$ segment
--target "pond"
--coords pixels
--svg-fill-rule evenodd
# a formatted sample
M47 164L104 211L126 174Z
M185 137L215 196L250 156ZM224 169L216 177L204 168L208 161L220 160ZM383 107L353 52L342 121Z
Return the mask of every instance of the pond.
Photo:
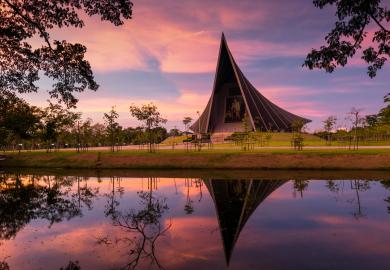
M128 176L115 173L96 174L70 173L2 172L0 176L0 269L23 270L48 269L92 269L96 270L123 269L342 269L390 269L390 182L381 176L355 175L351 178L343 174L339 179L336 173L329 177L291 175L287 172L268 175L225 173L228 177L204 173L198 178L191 174L152 176L140 173Z

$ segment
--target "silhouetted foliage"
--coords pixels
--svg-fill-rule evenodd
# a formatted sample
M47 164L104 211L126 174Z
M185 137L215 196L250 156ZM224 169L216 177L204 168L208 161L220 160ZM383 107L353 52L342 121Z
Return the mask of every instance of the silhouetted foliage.
M0 192L0 239L9 239L15 237L16 233L32 220L37 219L45 219L49 221L50 226L55 223L81 215L81 211L74 201L68 199L66 190L62 192L60 181L55 181L53 185L46 186L36 185L32 183L25 184L21 180L18 175L14 176L0 176L0 182L6 186Z
M84 58L87 48L81 44L56 40L52 41L49 32L53 28L73 27L78 28L84 27L84 22L80 11L84 11L88 16L99 15L101 20L110 22L117 26L122 25L125 19L131 19L133 3L129 0L98 0L94 1L83 0L48 1L34 0L2 0L0 4L0 89L13 93L17 92L22 93L35 92L39 89L36 84L41 73L53 80L53 85L49 93L51 97L55 98L69 106L75 106L78 100L74 97L73 92L81 92L86 89L97 90L99 86L95 81L89 62ZM40 38L41 43L38 48L34 48L31 41L36 37Z
M390 181L386 180L382 180L381 182L382 186L386 188L388 190L390 190ZM390 204L390 200L390 196L385 199L383 200L386 202ZM387 205L387 210L390 215L390 205L388 207Z
M313 49L308 55L303 65L311 69L317 68L326 70L326 72L332 72L338 66L344 66L348 63L348 59L353 57L359 49L362 49L363 42L367 37L367 29L369 25L375 26L376 30L372 38L371 45L364 48L362 58L368 65L368 75L372 78L376 76L378 70L381 69L390 56L390 31L385 27L386 23L390 21L390 10L381 5L381 0L356 0L352 1L338 0L313 0L315 6L321 9L327 6L336 5L336 12L337 20L334 27L331 31L325 38L327 45L321 46L319 50Z
M338 193L340 190L340 184L337 182L333 180L327 180L326 183L326 187L332 192Z
M9 264L5 261L1 261L0 264L0 270L10 270Z
M171 226L171 224L165 226L161 221L163 214L169 209L165 198L161 198L154 196L152 189L146 192L142 191L137 193L140 199L139 204L140 208L139 210L131 209L125 212L113 210L111 214L113 221L113 225L119 227L126 233L130 234L114 241L109 240L109 237L103 237L98 239L98 244L104 244L109 245L113 243L117 244L122 242L126 244L130 250L127 253L130 261L118 269L134 269L138 266L140 262L147 260L152 264L156 265L158 268L163 269L159 262L155 252L156 250L156 242Z
M365 123L368 125L366 126L372 127L377 126L379 123L378 115L372 114L374 115L366 115L365 118Z
M15 94L0 90L0 120L1 134L0 145L4 145L10 143L7 139L14 139L18 141L31 138L33 134L36 130L40 119L40 109L34 106L30 106L27 102L22 99L18 98Z
M77 193L73 194L72 193L72 198L77 199L79 209L80 207L81 209L82 205L86 206L88 210L92 210L93 201L92 199L96 198L99 193L99 188L92 188L87 186L87 178L84 178L84 184L85 185L81 186L81 181L80 177L76 177L77 185Z
M106 124L106 130L108 134L110 142L111 150L113 153L115 150L115 144L117 143L118 139L118 132L121 128L119 124L116 121L119 116L119 115L116 111L114 105L109 112L110 113L104 113L104 120Z
M194 120L190 117L184 117L183 121L182 121L185 127L185 131L189 131L188 130L190 123Z
M378 121L382 124L386 125L390 125L390 98L385 97L385 101L387 106L381 109L378 114L377 117L378 117Z
M49 103L49 106L45 108L43 112L41 117L42 129L42 140L46 143L48 151L52 147L51 143L56 143L59 135L63 133L68 129L73 126L76 121L81 118L81 114L72 112L69 110L64 108L58 104Z
M78 261L72 262L74 261L70 261L66 267L65 268L61 267L60 270L81 270L82 268L80 266Z
M331 141L332 130L334 127L337 121L337 120L336 116L329 116L328 118L323 121L324 125L324 129L327 134L327 141L329 144L330 146L332 139Z
M297 119L292 122L291 126L293 133L292 139L291 140L291 144L295 151L296 150L303 150L304 143L304 137L302 136L302 132L304 132L306 128L307 123L302 119Z
M303 191L304 191L308 188L309 182L308 180L295 180L293 181L293 185L294 191L295 191L299 192L301 197L303 197Z

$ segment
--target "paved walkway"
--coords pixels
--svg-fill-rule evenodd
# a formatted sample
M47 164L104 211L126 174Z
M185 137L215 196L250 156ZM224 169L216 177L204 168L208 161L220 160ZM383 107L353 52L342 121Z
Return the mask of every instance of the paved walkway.
M305 146L304 149L318 150L337 149L348 149L348 146ZM147 150L147 145L128 145L126 146L122 146L121 150ZM259 147L257 146L253 148L258 150L262 149L267 150L273 150L271 149L277 150L279 149L284 150L293 148L290 146L273 146ZM359 149L390 149L390 145L386 146L359 146ZM240 149L240 146L232 146L230 145L228 146L219 145L213 148L216 150L233 149ZM89 147L87 151L110 151L110 147L105 146L103 147ZM157 149L164 150L173 150L172 146L168 145L159 145ZM60 148L59 151L71 151L75 152L77 148ZM182 144L178 144L180 145L175 145L174 149L186 149L186 145ZM22 152L27 151L46 151L46 149L39 149L35 150L22 150ZM208 149L207 145L203 145L202 149ZM192 146L190 145L190 150L195 148ZM4 156L0 155L0 159Z

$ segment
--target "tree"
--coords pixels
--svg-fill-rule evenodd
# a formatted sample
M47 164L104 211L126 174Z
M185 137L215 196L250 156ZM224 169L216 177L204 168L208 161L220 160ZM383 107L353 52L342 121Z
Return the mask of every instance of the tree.
M300 119L293 121L291 127L294 132L302 133L305 129L306 124L305 121L304 121Z
M245 151L250 150L253 146L254 148L254 137L252 128L250 126L250 119L248 114L246 112L242 120L242 127L243 131L239 136L241 145L241 149Z
M155 137L155 141L156 143L160 143L165 140L168 136L168 132L167 132L166 128L160 126L153 129L153 133Z
M388 103L387 106L381 109L378 114L378 118L380 123L383 124L390 124L390 94L389 97L385 97L385 102Z
M324 129L327 134L327 140L330 145L331 143L331 132L335 125L337 121L337 120L336 116L330 116L325 120L323 121L324 125Z
M68 129L74 126L75 122L80 119L81 115L80 113L76 113L64 108L59 104L55 104L49 103L49 106L45 108L42 114L41 120L42 130L42 138L45 143L47 147L47 151L50 151L53 143L57 144L59 135L63 133Z
M168 134L170 135L168 136L181 136L181 134L182 134L180 130L176 128L174 128L170 130Z
M12 139L12 132L7 129L4 127L0 127L0 150L6 151L7 145L9 145Z
M364 122L364 118L361 115L362 109L358 109L354 107L352 107L350 111L347 115L347 120L351 121L352 125L351 133L353 131L354 136L353 137L353 142L354 142L353 146L353 150L357 150L358 148L358 142L359 142L358 138L358 134L357 134L359 126Z
M183 121L182 121L185 127L185 131L188 132L189 125L192 121L193 119L190 117L184 117Z
M307 190L309 184L309 180L294 180L293 182L294 194L295 197L295 192L299 191L301 198L303 198L303 191Z
M128 144L142 144L143 142L142 137L143 139L144 131L142 127L138 127L134 128L130 127L123 130L124 138L125 142Z
M72 27L81 28L85 25L80 11L84 11L88 16L99 15L101 20L110 22L117 26L122 25L126 19L131 19L133 5L130 0L98 0L94 1L84 0L44 1L38 0L0 0L0 88L11 93L22 93L35 92L39 89L36 83L39 79L39 75L43 74L54 81L52 88L49 92L50 96L69 106L75 106L78 100L74 97L73 92L81 92L87 89L95 91L99 88L95 81L89 62L84 59L87 48L81 44L73 44L66 41L51 40L49 31L54 28ZM38 48L34 48L31 42L33 38L40 38L41 43Z
M30 106L27 102L22 99L18 98L14 93L10 93L0 90L0 133L2 138L0 140L0 144L5 144L11 142L8 140L13 139L19 144L22 140L31 138L33 134L37 129L40 118L40 110L34 106Z
M120 126L119 125L116 121L116 120L119 116L119 114L115 111L115 107L113 106L109 113L104 113L104 119L107 126L106 129L109 136L109 139L112 153L113 152L115 152L115 145L117 132Z
M378 115L374 114L372 115L366 115L365 120L366 124L370 127L375 127L378 123L379 122Z
M190 196L190 186L192 186L192 179L185 179L185 186L187 186L187 191L186 204L184 206L184 210L187 215L189 215L193 213L195 209L194 210L193 201Z
M330 5L336 5L336 12L337 20L334 27L331 31L325 38L327 46L321 46L319 50L313 49L307 56L303 65L311 69L323 69L331 74L337 66L344 66L348 63L348 59L353 57L358 50L362 49L363 42L367 37L367 27L373 25L376 29L371 40L372 46L366 46L363 51L362 59L368 64L368 75L372 78L376 76L378 70L381 69L390 56L390 33L385 24L390 21L390 10L382 6L380 0L356 0L352 1L340 0L313 0L315 6L321 9Z
M93 137L92 119L88 118L88 119L82 122L78 121L77 126L77 147L76 147L78 152L80 151L80 147L83 151L87 151L90 143L92 141Z
M291 126L293 133L292 139L291 142L295 150L302 150L303 148L303 142L304 138L301 133L305 130L306 123L301 119L297 119L292 122Z
M158 110L157 106L152 103L144 105L140 107L133 105L130 106L130 110L131 116L144 123L146 127L146 130L149 136L148 137L149 152L153 152L154 151L154 147L153 128L159 127L161 123L162 124L167 122L167 119L162 118L159 111Z

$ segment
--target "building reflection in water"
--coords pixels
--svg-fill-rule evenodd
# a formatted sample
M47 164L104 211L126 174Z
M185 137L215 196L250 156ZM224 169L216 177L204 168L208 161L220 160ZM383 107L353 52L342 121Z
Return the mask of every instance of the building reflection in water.
M207 187L214 202L221 234L226 262L229 265L235 244L239 237L240 233L243 229L246 223L259 205L273 192L288 181L276 180L234 180L208 179L203 181Z

